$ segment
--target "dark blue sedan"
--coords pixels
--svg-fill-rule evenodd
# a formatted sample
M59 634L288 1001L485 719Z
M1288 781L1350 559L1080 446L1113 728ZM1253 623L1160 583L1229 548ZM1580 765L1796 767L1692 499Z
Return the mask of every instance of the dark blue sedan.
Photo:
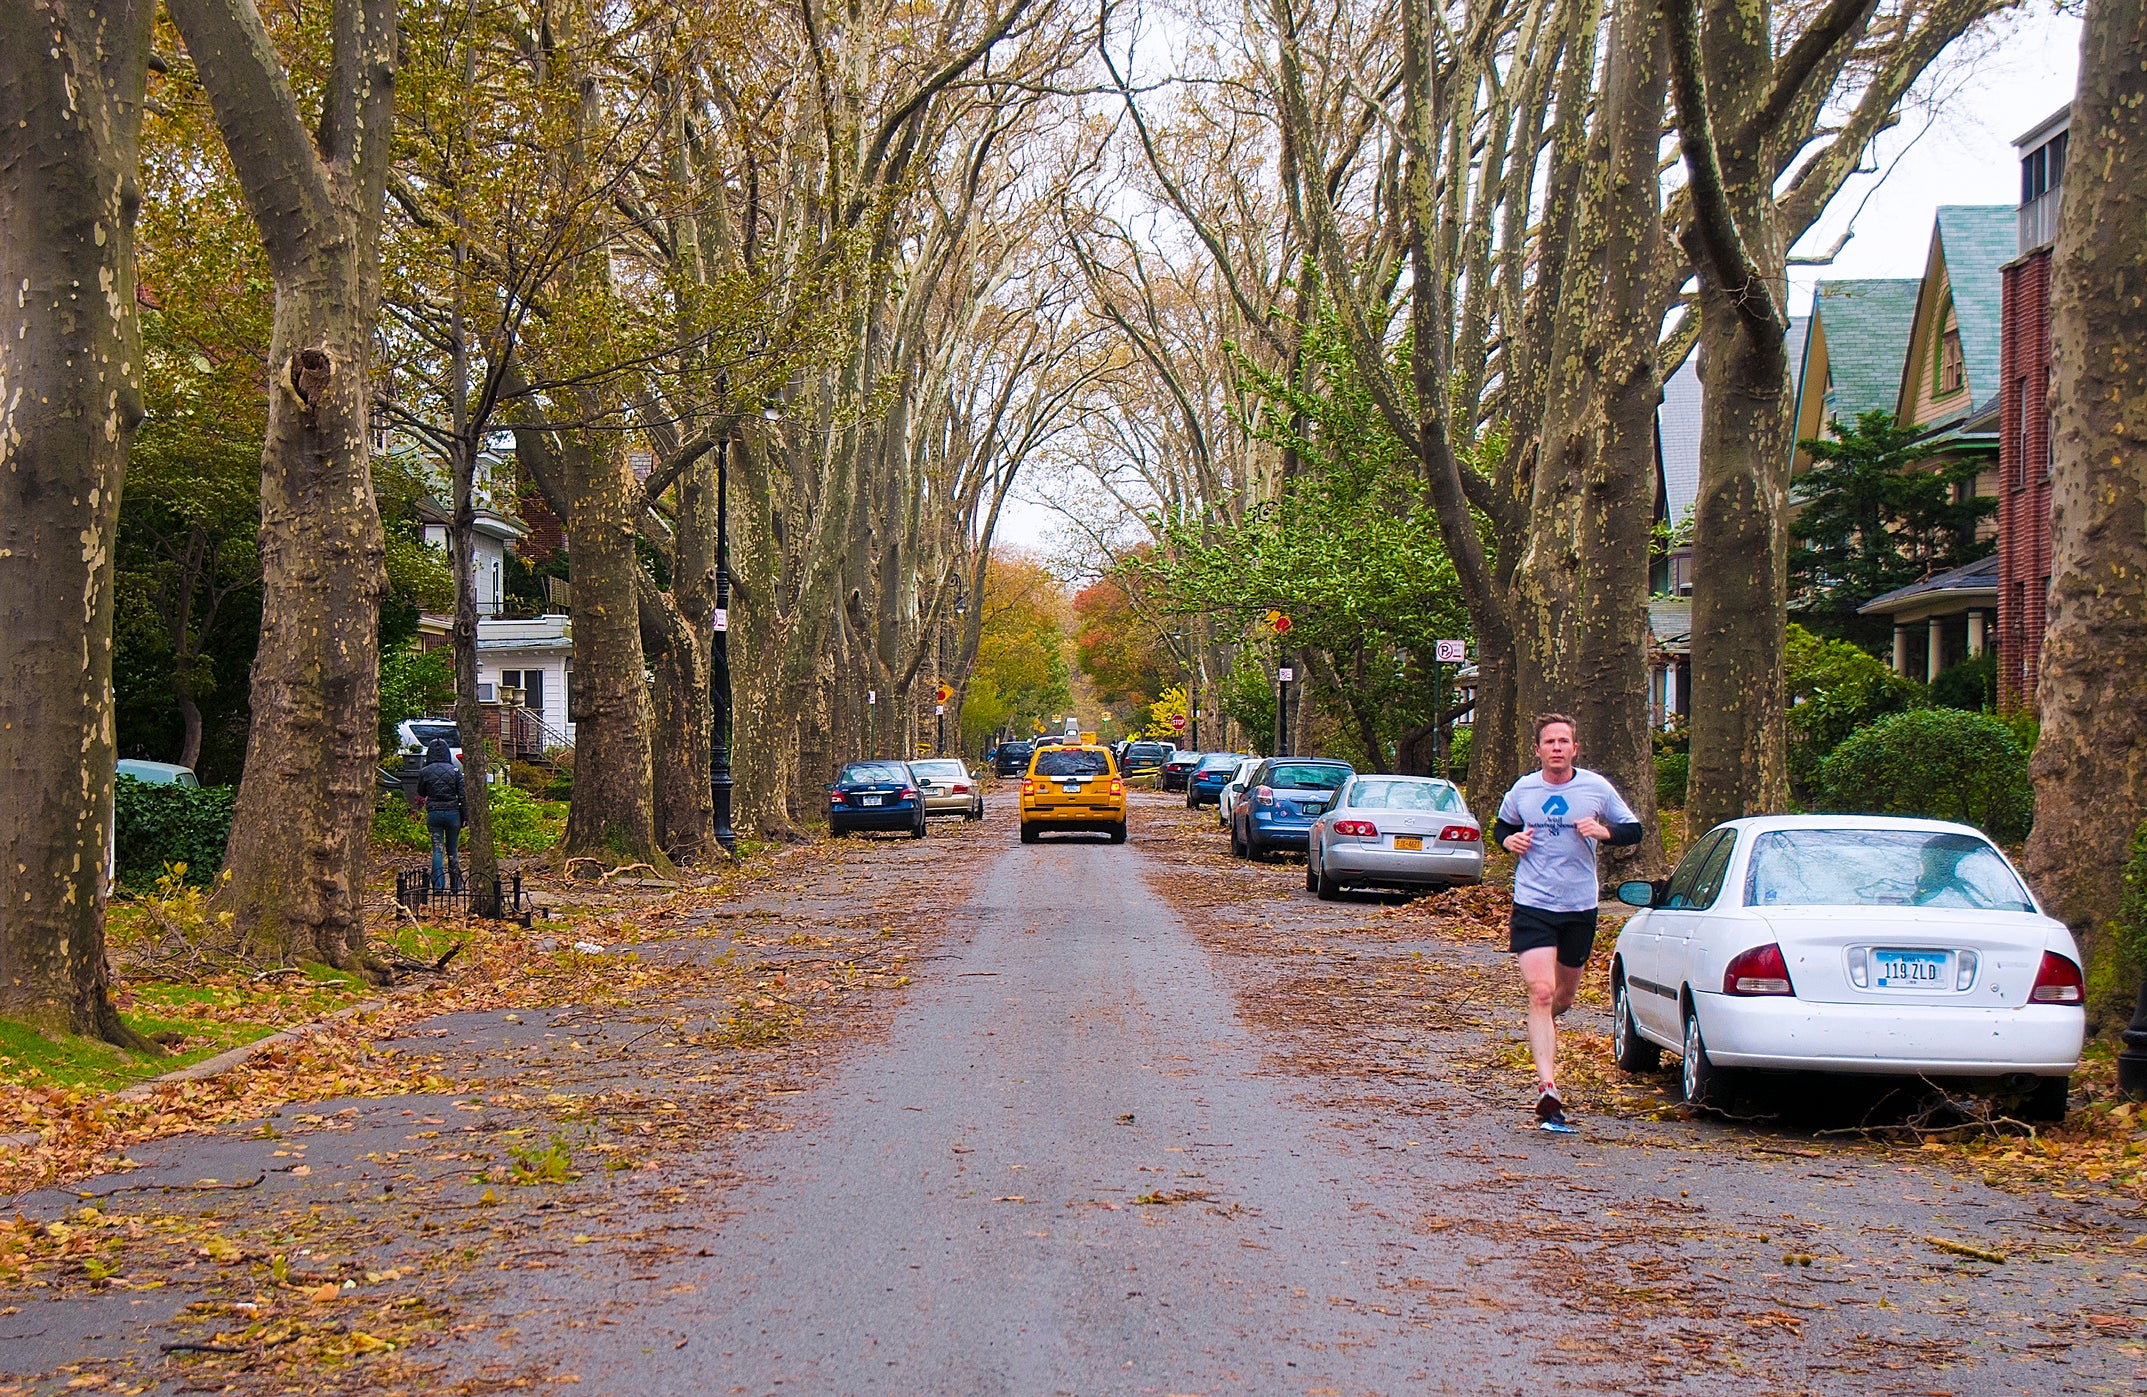
M854 831L900 831L920 840L927 836L925 798L908 764L900 761L867 761L847 764L828 788L829 799L828 820L831 835L840 838Z
M1188 809L1219 804L1221 792L1243 759L1243 755L1235 753L1209 753L1202 756L1186 781L1186 803Z
M1355 773L1348 763L1331 759L1282 757L1266 759L1248 778L1246 794L1232 811L1231 850L1237 857L1259 860L1280 849L1306 850L1313 824L1333 801L1339 788Z

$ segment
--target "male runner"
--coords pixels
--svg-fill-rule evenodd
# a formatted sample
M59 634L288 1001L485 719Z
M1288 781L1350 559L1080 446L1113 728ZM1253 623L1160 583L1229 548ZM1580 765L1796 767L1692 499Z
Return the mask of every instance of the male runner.
M1517 859L1510 941L1529 991L1528 1038L1541 1089L1535 1110L1544 1129L1571 1132L1556 1085L1556 1017L1571 1007L1597 932L1598 877L1595 849L1599 840L1621 847L1639 842L1643 827L1609 781L1598 773L1576 767L1575 721L1564 714L1548 713L1534 719L1535 745L1541 769L1520 778L1501 801L1493 834Z

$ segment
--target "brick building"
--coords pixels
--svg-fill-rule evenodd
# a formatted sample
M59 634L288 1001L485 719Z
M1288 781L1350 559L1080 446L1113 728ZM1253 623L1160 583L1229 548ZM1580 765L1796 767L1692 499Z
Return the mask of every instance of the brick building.
M2069 126L2069 104L2017 140L2022 175L2015 258L2003 268L2001 353L1998 624L2000 705L2035 708L2036 677L2051 568L2050 487L2051 267Z

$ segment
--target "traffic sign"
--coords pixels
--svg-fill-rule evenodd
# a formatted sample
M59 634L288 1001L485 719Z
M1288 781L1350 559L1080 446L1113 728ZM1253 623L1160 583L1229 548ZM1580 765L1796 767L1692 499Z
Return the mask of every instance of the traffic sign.
M1278 669L1278 680L1282 683L1289 683L1294 681L1294 668L1286 666Z
M941 682L935 690L935 701L942 705L951 699L952 693L951 687Z
M1285 634L1291 629L1291 621L1287 614L1271 609L1266 616L1266 624L1278 636Z
M876 689L868 689L868 705L876 705L877 699Z
M1435 651L1435 661L1442 663L1466 663L1466 641L1457 639L1441 639L1436 642Z
M1174 714L1170 719L1170 725L1174 730L1183 731L1187 725L1187 720L1184 714Z
M718 608L713 611L712 631L716 633L726 633L728 628L728 610L723 608Z
M935 716L943 716L945 711L945 704L935 704Z

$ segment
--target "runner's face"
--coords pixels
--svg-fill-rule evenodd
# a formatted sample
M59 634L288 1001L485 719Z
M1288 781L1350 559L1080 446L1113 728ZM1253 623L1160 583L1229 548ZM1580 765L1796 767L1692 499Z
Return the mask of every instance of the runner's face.
M1538 737L1537 750L1542 769L1546 774L1561 775L1573 769L1577 753L1577 744L1571 728L1562 722L1545 725Z

